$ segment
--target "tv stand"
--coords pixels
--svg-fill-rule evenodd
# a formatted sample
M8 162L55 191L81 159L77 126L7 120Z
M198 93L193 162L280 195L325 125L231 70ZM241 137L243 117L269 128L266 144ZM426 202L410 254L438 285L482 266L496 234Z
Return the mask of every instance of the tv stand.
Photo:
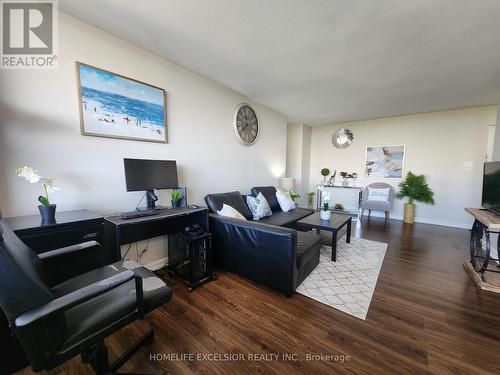
M485 282L485 272L494 272L498 273L499 271L490 267L490 260L499 264L499 257L498 250L500 247L500 216L495 213L488 210L469 208L465 208L466 212L473 216L475 220L471 231L470 248L470 265L475 272L479 273L482 281Z

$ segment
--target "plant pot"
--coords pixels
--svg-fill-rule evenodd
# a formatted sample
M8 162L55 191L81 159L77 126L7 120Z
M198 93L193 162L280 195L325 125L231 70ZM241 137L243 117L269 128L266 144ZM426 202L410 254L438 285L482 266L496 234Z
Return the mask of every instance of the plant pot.
M171 201L172 207L173 208L179 208L181 204L181 201Z
M330 220L331 215L331 211L330 210L324 211L326 210L321 210L320 212L320 216L321 220L326 220L324 221Z
M52 204L48 206L40 205L38 206L42 219L42 225L53 224L57 223L56 222L55 218L56 208L56 204Z
M415 210L416 208L415 204L406 203L404 207L404 222L407 223L411 224L414 223L415 219Z

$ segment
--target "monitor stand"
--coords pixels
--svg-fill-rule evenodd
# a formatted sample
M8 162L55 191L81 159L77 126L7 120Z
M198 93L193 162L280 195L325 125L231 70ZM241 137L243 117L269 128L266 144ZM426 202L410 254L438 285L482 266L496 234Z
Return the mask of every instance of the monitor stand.
M154 190L148 190L146 191L147 205L147 209L150 210L156 210L155 203L158 199L159 198L155 195Z

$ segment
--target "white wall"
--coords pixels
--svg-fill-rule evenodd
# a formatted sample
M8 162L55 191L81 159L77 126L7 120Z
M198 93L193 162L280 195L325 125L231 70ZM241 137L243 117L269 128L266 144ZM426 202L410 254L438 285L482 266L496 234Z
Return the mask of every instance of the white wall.
M249 102L246 98L211 81L64 14L59 15L59 67L55 70L0 70L0 206L5 217L37 213L38 188L15 176L14 169L26 165L36 167L43 176L54 177L61 190L51 197L60 211L85 208L100 213L107 213L134 209L142 193L126 193L123 166L123 157L165 159L176 159L178 164L180 184L188 187L191 203L203 204L203 197L206 193L239 190L246 192L254 185L277 184L277 178L284 173L286 164L286 120L282 114L252 102L262 125L258 142L252 147L243 147L236 140L232 126L234 111L239 102ZM83 136L80 132L75 61L80 61L164 88L167 92L168 144L161 144ZM164 256L164 245L153 245L147 263ZM160 204L168 204L168 194L164 191L160 196Z
M495 133L493 145L493 151L491 160L494 161L499 161L500 159L500 130L497 134L496 130ZM500 128L500 105L499 103L497 111L496 123Z
M295 178L296 190L301 196L300 203L305 206L307 205L307 192L309 192L310 178L310 159L311 153L310 149L311 145L311 126L299 123L297 124L289 124L287 130L287 151L286 172L286 176Z
M388 182L396 188L401 179L389 179L366 177L364 172L365 150L367 146L405 144L406 150L404 173L411 171L418 174L424 174L435 195L435 206L417 203L416 221L459 227L470 228L472 220L464 211L464 207L479 207L481 203L482 165L485 160L489 126L496 124L497 106L487 106L454 111L438 112L331 125L312 128L311 155L311 188L322 180L320 169L326 167L331 170L355 172L359 173L358 184L364 185L377 181ZM354 134L354 142L349 148L342 150L334 148L331 143L331 135L340 127L350 128ZM400 220L403 215L403 202L397 200L391 216ZM463 165L465 161L473 161L473 168L465 169Z

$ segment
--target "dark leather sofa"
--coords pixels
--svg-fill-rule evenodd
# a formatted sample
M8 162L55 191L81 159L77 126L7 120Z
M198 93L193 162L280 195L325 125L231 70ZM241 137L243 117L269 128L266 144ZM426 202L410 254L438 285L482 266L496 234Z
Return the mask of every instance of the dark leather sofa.
M251 195L256 196L260 191L265 196L273 212L272 216L253 221L251 212L246 204L246 198L237 191L215 194L209 194L204 198L210 210L210 231L212 232L216 266L260 283L290 296L293 292L319 263L319 257L322 241L321 236L314 233L297 231L294 227L297 221L312 214L313 210L299 208L288 212L282 212L275 195L276 191L275 187L253 187ZM217 211L221 209L224 203L231 206L241 213L247 220L243 220L224 217L217 215Z

